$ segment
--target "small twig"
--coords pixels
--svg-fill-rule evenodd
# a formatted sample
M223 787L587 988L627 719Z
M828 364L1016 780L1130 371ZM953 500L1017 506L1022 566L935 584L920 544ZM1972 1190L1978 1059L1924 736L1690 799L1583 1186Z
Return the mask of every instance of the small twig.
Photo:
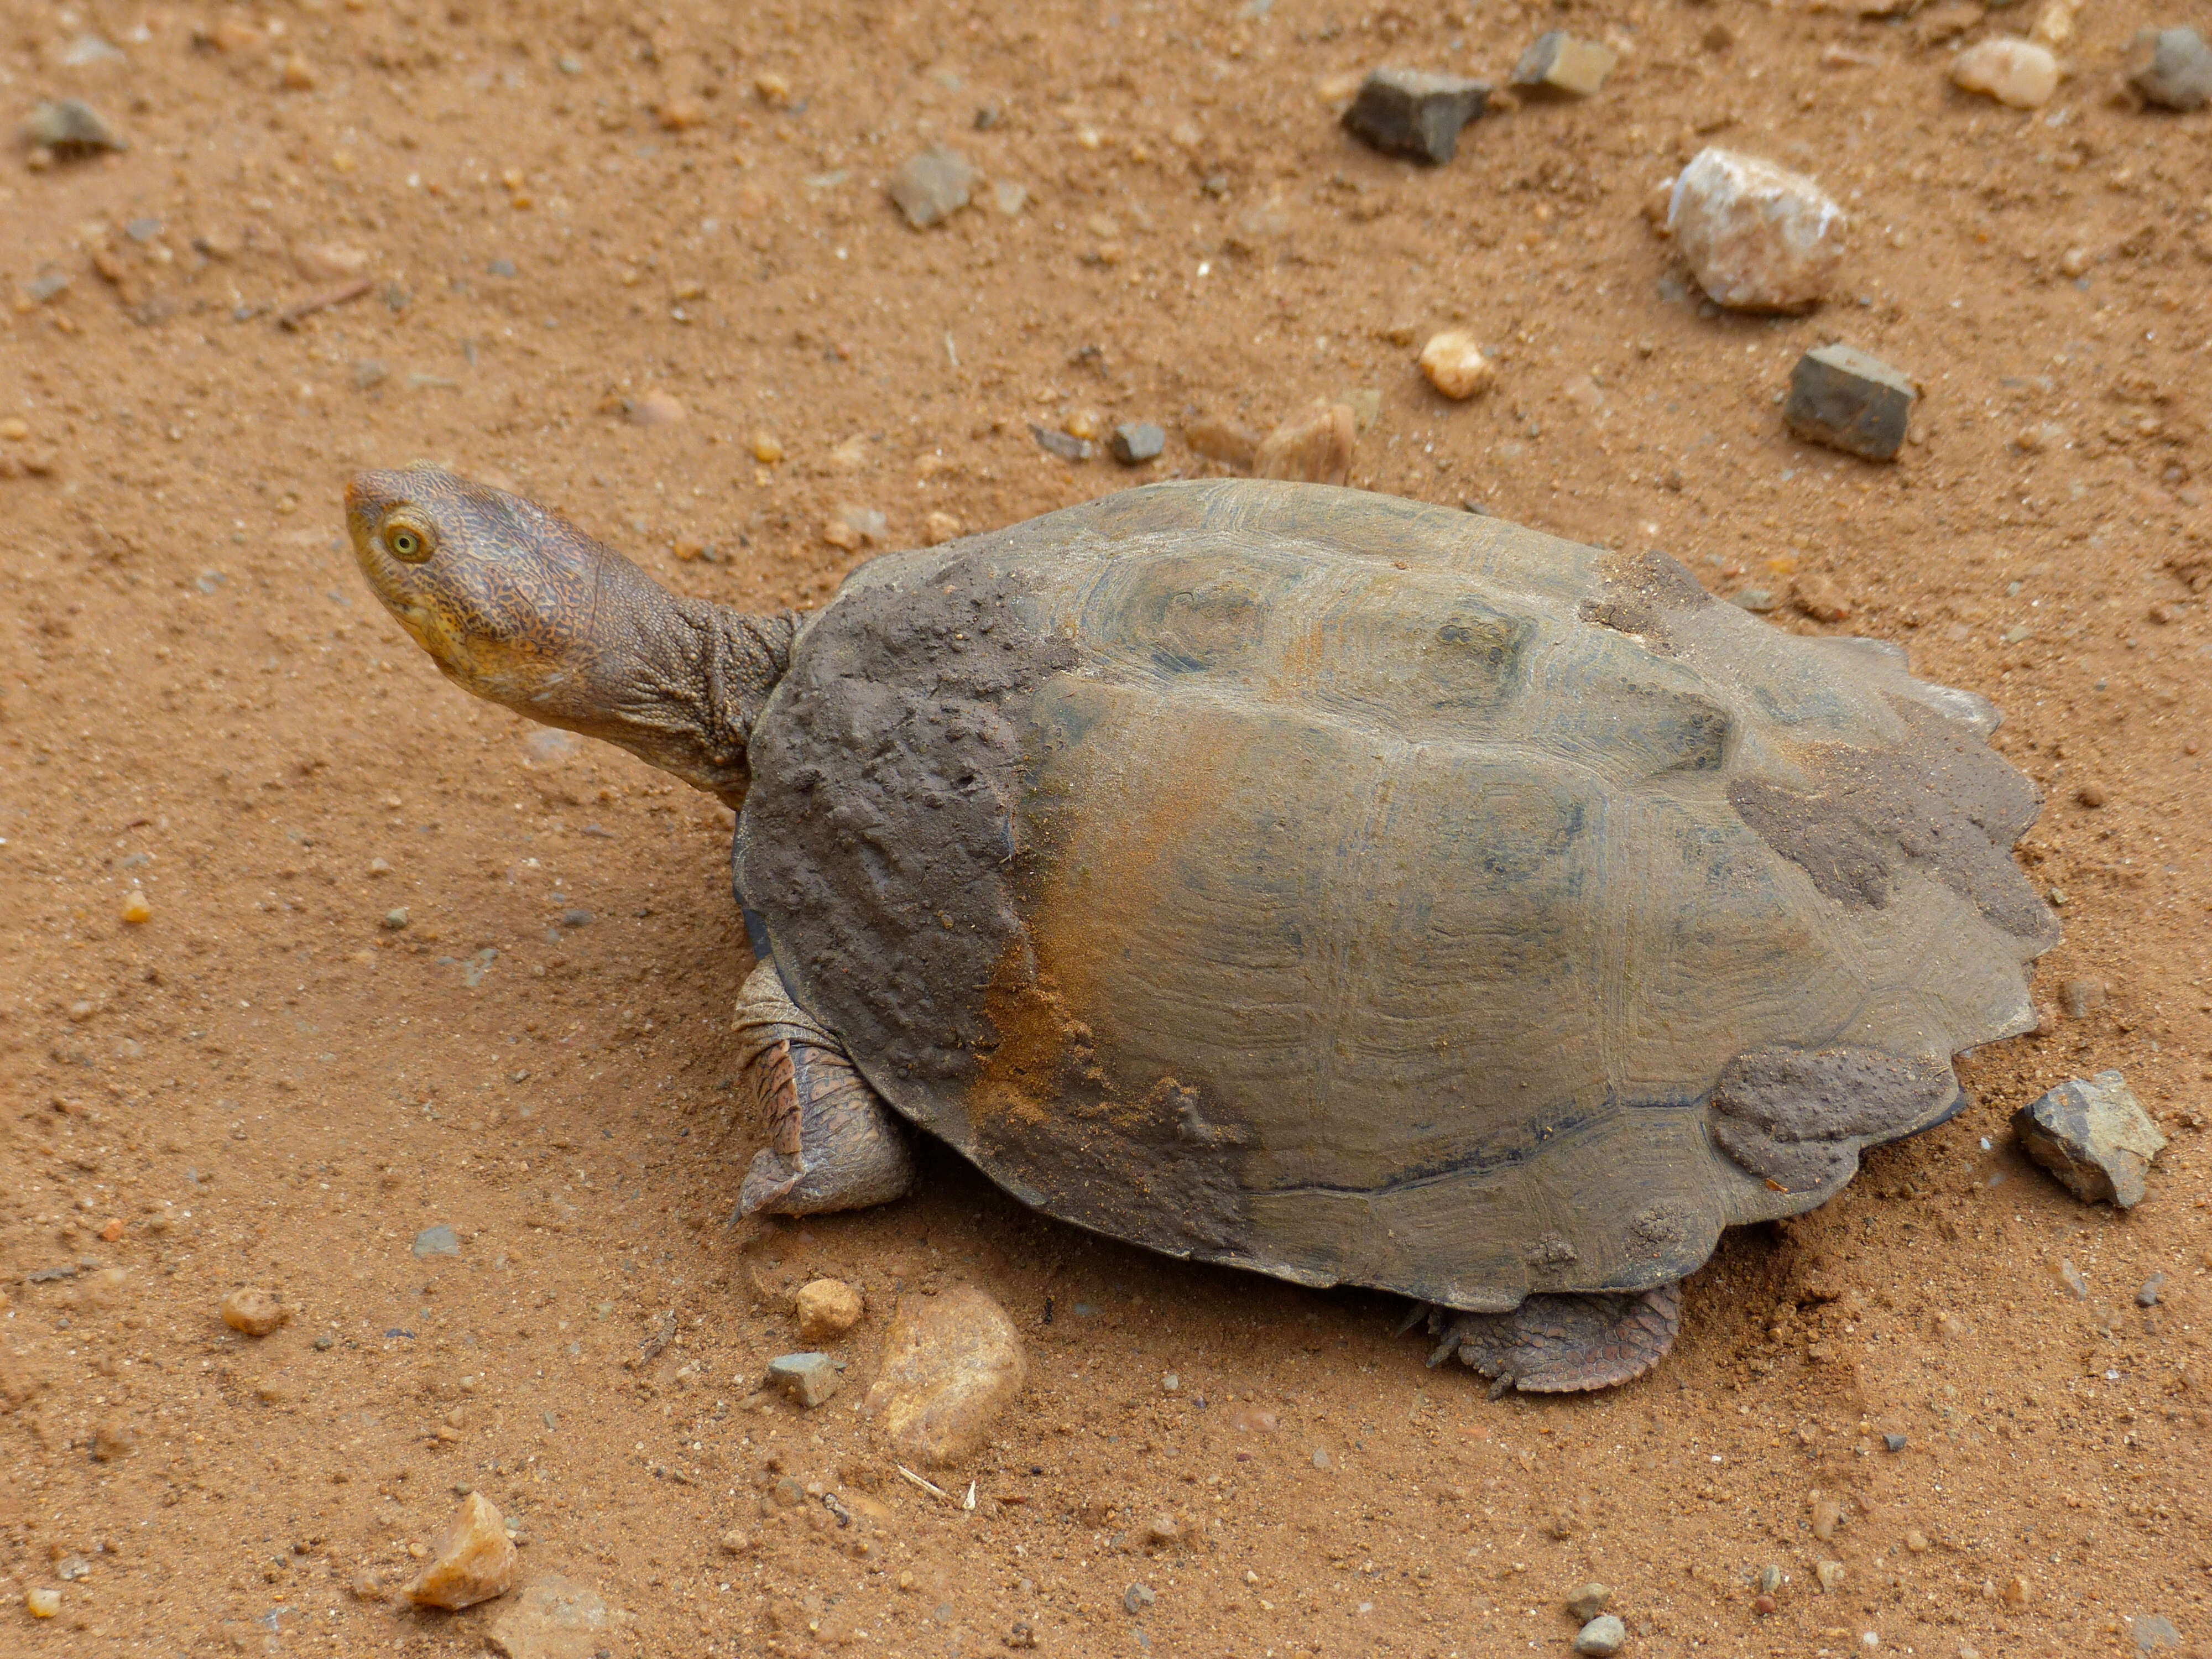
M895 1466L898 1474L903 1478L918 1487L946 1502L955 1501L949 1492L902 1466Z
M302 320L313 313L344 303L368 293L374 285L372 279L364 276L297 302L279 313L276 320L279 326L289 331L296 330Z

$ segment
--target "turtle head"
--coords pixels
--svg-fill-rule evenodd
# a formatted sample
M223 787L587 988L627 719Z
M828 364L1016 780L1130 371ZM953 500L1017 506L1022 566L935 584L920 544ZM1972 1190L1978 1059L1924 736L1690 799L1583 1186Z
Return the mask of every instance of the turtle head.
M667 592L631 562L548 508L431 466L356 473L345 490L348 525L356 559L379 599L448 678L468 690L539 721L613 741L736 806L745 792L744 742L753 719L786 664L794 623L788 617L749 617Z

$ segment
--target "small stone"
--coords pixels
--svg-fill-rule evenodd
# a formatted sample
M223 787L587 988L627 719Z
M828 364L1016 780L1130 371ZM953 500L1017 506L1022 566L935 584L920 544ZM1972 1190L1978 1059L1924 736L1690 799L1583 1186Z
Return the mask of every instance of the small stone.
M270 1335L287 1322L289 1311L268 1291L256 1287L240 1287L225 1297L220 1306L221 1316L229 1328L256 1338Z
M1748 586L1730 596L1732 602L1750 611L1759 614L1771 612L1778 608L1778 600L1771 590L1760 587Z
M126 899L119 913L120 918L126 924L143 925L151 920L153 913L150 904L142 892L134 890Z
M135 1434L127 1423L115 1419L103 1420L94 1431L91 1449L94 1460L103 1462L116 1462L130 1455L136 1448Z
M1356 437L1356 416L1348 404L1322 404L1284 422L1260 444L1254 459L1254 473L1260 477L1336 485L1346 483Z
M707 118L704 105L697 99L678 98L661 106L656 115L657 123L665 131L682 132L701 125Z
M1617 54L1605 45L1577 38L1562 31L1551 31L1539 36L1524 52L1512 73L1510 84L1517 89L1548 92L1571 97L1587 97L1599 92L1618 60Z
M2090 1293L2090 1287L2086 1277L2069 1258L2061 1258L2056 1271L2061 1284L2069 1293L2077 1300L2087 1300Z
M1804 573L1793 579L1790 589L1791 602L1801 613L1816 621L1829 623L1842 623L1850 616L1850 605L1839 586L1829 577L1817 573Z
M2078 978L2065 981L2062 987L2061 1001L2069 1017L2076 1019L2087 1018L2103 1005L2106 988L2101 980Z
M1814 1499L1811 1507L1811 1528L1816 1539L1825 1542L1833 1538L1843 1520L1840 1501L1831 1496L1821 1496Z
M1761 1569L1758 1582L1760 1591L1770 1595L1778 1592L1786 1579L1784 1569L1778 1564L1770 1563Z
M1095 446L1087 440L1032 422L1029 429L1038 446L1049 453L1072 463L1088 460L1096 452Z
M864 1408L884 1448L906 1462L941 1468L962 1462L983 1447L998 1417L1019 1393L1026 1379L1026 1363L1014 1324L994 1297L973 1285L953 1285L933 1297L910 1296L902 1298L885 1340L882 1366Z
M1491 89L1486 83L1462 77L1408 70L1382 68L1370 71L1341 119L1345 128L1361 142L1383 153L1407 156L1434 166L1452 160L1462 129L1484 112Z
M1815 1565L1816 1578L1823 1592L1832 1592L1839 1589L1845 1577L1845 1568L1841 1561L1825 1559Z
M1754 156L1710 147L1699 152L1678 174L1668 203L1667 226L1698 283L1715 301L1731 309L1787 312L1808 307L1826 296L1840 267L1845 218L1841 208L1812 179Z
M1762 1617L1771 1616L1778 1611L1778 1604L1774 1595L1769 1592L1762 1592L1755 1596L1753 1604L1754 1613Z
M386 912L381 923L383 927L391 931L404 930L410 923L410 912L406 907L396 907Z
M646 428L656 428L683 422L689 414L684 405L672 395L663 392L652 392L629 402L623 407L624 416L631 424Z
M1579 1624L1587 1624L1602 1613L1609 1601L1612 1592L1610 1586L1593 1580L1578 1587L1566 1599L1565 1607L1569 1615Z
M2121 1208L2142 1203L2151 1161L2166 1145L2166 1139L2136 1101L2120 1071L2107 1069L2089 1080L2070 1079L2014 1114L2013 1127L2028 1153L2078 1196L2089 1202L2109 1201Z
M2000 1593L2000 1598L2007 1607L2016 1610L2026 1607L2033 1598L2033 1586L2024 1576L2014 1575L2006 1582Z
M970 189L977 177L976 170L963 155L942 146L933 145L905 161L888 180L888 191L913 228L926 229L940 222L970 203Z
M963 521L947 511L937 510L927 514L924 520L924 541L926 545L935 546L960 538L965 533Z
M1016 1621L1012 1626L1005 1639L1006 1646L1012 1649L1035 1649L1037 1644L1037 1638L1032 1626L1023 1621Z
M1062 424L1062 430L1075 437L1094 442L1106 437L1108 428L1106 418L1103 413L1094 409L1084 408L1076 410L1068 414Z
M1604 1656L1617 1654L1626 1643L1627 1633L1624 1622L1615 1615L1605 1614L1592 1619L1584 1625L1574 1641L1573 1650L1579 1655Z
M53 1569L55 1575L67 1583L78 1582L89 1577L92 1570L90 1564L80 1554L72 1553L55 1562Z
M417 1605L457 1611L504 1594L513 1587L519 1566L519 1553L504 1525L500 1511L479 1492L471 1492L465 1498L442 1534L429 1548L428 1564L407 1591L408 1598Z
M2153 1273L2139 1288L2136 1296L2136 1305L2148 1310L2159 1305L2168 1275L2162 1272Z
M1952 67L1951 80L1964 91L1985 94L2008 106L2023 109L2038 108L2047 103L2056 91L2058 77L2057 61L2050 49L2029 41L2004 35L1982 40L1959 54Z
M2134 1616L2130 1622L2135 1644L2139 1653L2148 1654L2161 1650L2179 1648L2182 1644L2179 1632L2169 1620L2160 1614L2139 1614Z
M1185 1534L1180 1524L1171 1515L1159 1515L1147 1522L1145 1531L1145 1541L1148 1547L1157 1548L1172 1547L1184 1541Z
M2081 785L2075 790L2075 799L2081 806L2093 809L2100 808L2106 805L2108 798L2106 790L2100 785L2091 782Z
M1127 422L1115 426L1109 441L1109 452L1115 461L1125 465L1139 465L1158 459L1164 451L1165 434L1162 428L1152 422Z
M1869 355L1846 345L1831 344L1806 352L1795 367L1784 411L1785 422L1796 436L1872 460L1893 459L1904 441L1917 390L1908 376Z
M412 1255L418 1259L460 1255L461 1249L456 1231L451 1224L441 1224L422 1231L416 1236L411 1246Z
M1902 1453L1907 1447L1909 1440L1905 1434L1896 1432L1886 1432L1881 1436L1886 1451L1891 1454Z
M2135 36L2122 62L2128 84L2151 105L2179 112L2194 112L2212 102L2212 50L2193 27L2182 27L2161 29L2142 29Z
M781 1355L770 1360L767 1368L769 1382L795 1403L808 1410L820 1406L836 1395L842 1388L842 1376L835 1362L825 1352L813 1352Z
M359 360L351 366L351 382L356 391L366 392L383 383L389 376L389 368L380 360Z
M88 104L74 98L40 103L22 131L25 143L46 148L58 157L70 158L100 152L122 152L128 148L104 116Z
M1464 401L1488 389L1496 380L1495 366L1484 356L1473 333L1462 330L1448 330L1435 334L1424 344L1418 359L1419 367L1435 389L1449 398Z
M1252 465L1261 440L1260 434L1225 417L1203 416L1184 425L1183 438L1194 454L1241 470L1249 470Z
M48 1586L30 1588L25 1594L25 1606L32 1617L41 1620L55 1618L59 1613L62 1606L62 1595L58 1590Z
M763 430L756 433L751 441L751 452L757 462L763 465L773 465L784 459L785 451L780 441L772 434Z
M886 515L879 510L867 508L854 503L844 503L838 507L835 521L852 532L853 541L838 541L841 546L881 545L888 540L888 522Z
M1908 1551L1916 1553L1923 1553L1930 1548L1930 1542L1924 1534L1917 1529L1909 1529L1905 1537L1904 1542Z
M286 58L281 74L281 83L284 89L295 91L313 90L319 84L319 76L312 64L302 56L295 52Z
M1334 1462L1328 1449L1316 1448L1312 1453L1310 1460L1312 1467L1317 1470L1325 1472L1333 1468Z
M549 1575L530 1582L490 1625L484 1638L492 1650L511 1659L591 1659L610 1647L611 1613L598 1592L560 1577Z
M1123 1606L1128 1613L1134 1615L1155 1605L1158 1600L1157 1593L1146 1585L1138 1582L1128 1586L1122 1598Z
M518 267L513 259L502 257L491 259L486 266L488 274L495 277L505 279L513 279L518 276Z
M861 1293L842 1280L823 1279L809 1282L798 1291L793 1301L799 1335L811 1341L830 1341L844 1334L860 1322L865 1310Z

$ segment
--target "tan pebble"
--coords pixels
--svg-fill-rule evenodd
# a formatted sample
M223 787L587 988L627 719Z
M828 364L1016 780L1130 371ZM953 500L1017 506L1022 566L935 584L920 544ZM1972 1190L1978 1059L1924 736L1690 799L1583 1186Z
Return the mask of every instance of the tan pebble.
M29 1589L25 1594L25 1606L33 1619L52 1619L59 1613L62 1605L61 1592L51 1587L41 1586Z
M856 434L830 449L825 458L829 465L837 470L848 472L859 471L866 465L867 458L866 441L861 434Z
M2033 1589L2029 1581L2023 1576L2014 1575L2005 1583L2000 1593L2001 1599L2006 1606L2016 1609L2023 1607L2033 1599Z
M20 417L9 417L0 421L0 439L10 441L21 441L28 438L30 431L27 422Z
M1379 331L1379 337L1386 343L1397 347L1410 347L1421 337L1418 324L1409 321L1399 321Z
M732 1530L722 1534L720 1543L725 1553L735 1556L750 1553L754 1547L754 1541L750 1534L737 1530Z
M304 246L295 251L294 261L302 274L313 281L338 281L358 275L367 268L370 257L365 250L338 243L320 243Z
M1917 1529L1908 1530L1904 1540L1907 1549L1914 1553L1924 1553L1930 1547L1929 1541L1923 1533Z
M1247 1406L1237 1408L1231 1414L1230 1424L1232 1430L1242 1432L1276 1432L1279 1425L1279 1415L1273 1411Z
M775 72L765 72L757 76L754 82L756 93L762 101L774 107L787 107L792 101L792 88L787 78Z
M965 533L963 521L951 514L939 510L928 513L924 522L924 544L933 547L959 538Z
M909 1296L902 1299L885 1340L884 1361L864 1407L886 1450L904 1462L941 1468L962 1462L985 1446L996 1419L1020 1391L1026 1378L1026 1363L1014 1324L994 1298L975 1285L955 1284L933 1297Z
M244 54L261 50L266 44L266 38L262 32L240 19L227 16L216 23L208 37L219 51L230 54Z
M1183 1542L1184 1530L1172 1515L1163 1514L1155 1516L1147 1522L1145 1531L1145 1541L1150 1547L1157 1548L1170 1547Z
M2014 108L2036 109L2048 102L2057 89L2058 76L2057 59L2047 47L2007 36L1983 40L1960 53L1952 67L1951 79L1964 91L1983 94Z
M1790 593L1793 605L1806 616L1820 622L1832 623L1846 620L1850 614L1850 605L1839 586L1829 578L1814 572L1800 574L1792 581Z
M661 106L657 114L658 125L665 131L684 131L702 125L706 119L706 110L698 100L691 99L678 99Z
M130 924L141 925L151 920L153 913L151 906L142 892L134 891L126 898L120 913L121 921Z
M1206 459L1240 469L1250 469L1261 441L1260 434L1227 418L1208 416L1189 422L1183 428L1184 440L1193 452Z
M640 427L654 428L675 424L686 420L688 412L684 404L671 394L654 391L631 400L625 405L624 413L629 422Z
M506 1593L514 1584L519 1559L516 1547L507 1533L499 1510L480 1493L471 1492L462 1502L442 1534L429 1548L428 1564L408 1590L409 1598L418 1605L459 1610Z
M2084 3L2084 0L2045 0L2030 30L2031 40L2054 52L2062 51L2072 41L2075 33L2076 18Z
M1432 336L1419 352L1419 367L1434 387L1446 398L1464 401L1487 389L1495 382L1496 367L1483 355L1473 334L1464 330L1448 330Z
M1815 1573L1819 1584L1824 1591L1835 1591L1840 1587L1845 1578L1845 1568L1842 1562L1832 1559L1820 1561L1816 1565Z
M314 89L319 82L318 74L306 58L295 53L287 57L282 73L282 85L287 90L303 91Z
M2082 806L2094 809L2101 807L2106 803L2108 797L2104 788L2095 782L2082 784L2075 792L2076 799Z
M796 1293L793 1304L800 1338L811 1342L832 1340L845 1334L860 1321L864 1310L862 1297L850 1285L832 1278L810 1281Z
M829 544L847 551L857 550L862 544L863 539L860 532L841 518L833 518L824 521L819 528L819 538Z
M484 1639L492 1650L513 1659L589 1659L611 1650L615 1621L619 1619L595 1590L554 1574L532 1580L490 1624Z
M1815 1537L1824 1541L1832 1539L1842 1522L1840 1503L1834 1498L1822 1496L1813 1501L1811 1523Z
M120 1218L110 1218L101 1228L99 1236L102 1241L112 1243L119 1241L125 1235L126 1224Z
M1080 409L1071 413L1064 422L1064 429L1068 434L1079 439L1094 441L1103 440L1108 429L1108 423L1104 414L1094 409Z
M778 464L784 459L785 451L779 441L772 434L763 430L756 433L751 441L751 452L757 463L766 465Z
M289 1311L270 1291L257 1287L241 1287L231 1292L222 1303L220 1311L224 1322L232 1328L251 1336L264 1337L272 1333L287 1322Z
M1285 421L1262 441L1254 457L1254 474L1259 477L1340 485L1346 482L1356 436L1356 418L1349 404L1323 404Z
M106 1462L117 1461L130 1455L136 1448L135 1433L128 1424L114 1418L102 1422L94 1431L91 1454L96 1461Z

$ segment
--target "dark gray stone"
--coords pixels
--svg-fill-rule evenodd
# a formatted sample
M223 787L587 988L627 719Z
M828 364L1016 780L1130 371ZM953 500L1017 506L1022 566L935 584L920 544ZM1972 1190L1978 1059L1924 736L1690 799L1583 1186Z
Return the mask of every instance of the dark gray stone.
M24 129L23 137L27 143L44 147L62 156L84 155L104 151L120 152L129 148L100 112L78 99L67 99L40 104Z
M1796 366L1784 412L1786 423L1797 436L1870 459L1893 459L1905 440L1909 414L1917 392L1908 376L1856 349L1835 343L1808 351Z
M2152 105L2179 112L2193 112L2212 102L2212 50L2193 27L2180 27L2142 30L2136 35L2125 55L2124 68L2128 84Z
M962 155L944 147L933 145L904 162L888 179L888 191L912 228L922 229L936 225L969 204L971 188L977 176L976 170Z
M2160 1304L2167 1277L2164 1272L2153 1273L2137 1291L2136 1299L2138 1306L2146 1309L2155 1307Z
M2071 1079L2015 1112L2012 1124L2026 1151L2079 1197L2088 1202L2110 1201L2118 1207L2131 1207L2143 1200L2150 1163L2166 1141L2134 1097L2120 1071L2109 1069L2087 1080Z
M842 1382L835 1362L827 1353L811 1352L779 1356L769 1363L768 1374L770 1382L802 1407L811 1408L825 1402L838 1392Z
M1110 434L1109 447L1113 458L1121 464L1133 465L1154 459L1163 453L1164 447L1164 431L1158 425L1147 422L1118 424Z
M1342 118L1345 128L1367 145L1384 153L1406 156L1433 165L1450 161L1455 155L1461 129L1484 112L1491 88L1486 83L1454 76L1389 68L1371 70Z
M1882 1437L1886 1451L1892 1454L1901 1453L1908 1445L1908 1437L1903 1433L1886 1432Z
M1069 434L1032 423L1030 429L1037 444L1049 453L1072 462L1088 460L1096 452L1094 445L1087 440L1079 439Z

